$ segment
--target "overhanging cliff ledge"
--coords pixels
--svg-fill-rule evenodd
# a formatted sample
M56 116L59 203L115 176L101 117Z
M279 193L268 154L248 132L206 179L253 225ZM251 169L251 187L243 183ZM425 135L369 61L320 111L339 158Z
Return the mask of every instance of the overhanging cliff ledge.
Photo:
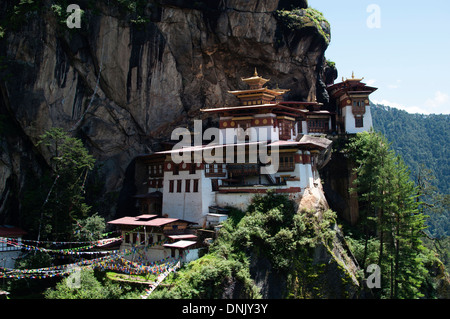
M241 77L251 74L256 66L259 73L271 77L271 83L290 89L288 99L304 101L328 98L324 85L326 65L324 55L327 45L323 38L323 29L318 32L313 25L287 30L276 10L307 9L307 1L168 1L145 1L146 5L133 11L125 6L126 1L77 1L84 12L81 29L69 29L61 23L60 10L65 2L46 0L43 6L22 6L23 16L18 18L12 14L14 1L5 1L1 3L2 21L10 21L1 40L0 53L2 64L1 75L1 113L22 135L15 135L10 131L5 132L0 170L5 182L0 185L2 200L16 203L14 211L20 210L20 198L27 179L24 174L39 175L46 165L29 162L30 156L38 156L48 161L50 156L45 150L26 146L36 143L40 135L52 127L60 127L81 138L97 160L98 179L105 182L101 194L118 198L123 187L128 166L137 155L158 150L160 141L165 141L174 127L185 126L200 114L199 109L234 103L233 97L226 92L242 88ZM103 215L114 215L116 208L105 202ZM2 214L10 214L3 209Z

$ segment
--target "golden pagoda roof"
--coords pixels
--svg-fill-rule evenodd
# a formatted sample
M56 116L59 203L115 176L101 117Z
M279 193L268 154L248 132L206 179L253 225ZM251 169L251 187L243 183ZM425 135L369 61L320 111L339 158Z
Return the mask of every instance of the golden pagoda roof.
M279 88L278 84L277 82L276 88L272 89L272 91L274 91L278 93L283 94L290 91L290 89L283 89Z
M248 78L242 78L240 79L250 85L254 85L258 84L262 86L263 85L269 81L270 81L270 79L266 79L258 75L256 68L253 76Z
M264 88L260 88L258 89L241 90L233 91L228 91L228 93L238 96L252 94L256 95L260 95L266 93L275 96L281 95L290 90L278 89L272 89Z
M342 77L342 82L348 81L360 81L364 80L364 76L363 78L355 78L354 71L352 73L352 77L353 78L349 79L348 78L344 81L344 77Z

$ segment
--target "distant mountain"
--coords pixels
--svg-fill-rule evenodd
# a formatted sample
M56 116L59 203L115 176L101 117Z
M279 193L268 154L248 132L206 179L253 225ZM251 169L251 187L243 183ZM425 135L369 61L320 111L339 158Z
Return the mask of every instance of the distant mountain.
M372 112L374 129L384 134L388 141L392 143L392 148L400 155L411 170L411 178L416 181L422 165L426 168L430 170L435 177L434 184L440 194L450 194L449 190L450 184L450 147L449 143L450 139L450 115L433 115L411 114L401 110L382 105L372 105ZM447 237L450 233L450 213L448 209L448 196L442 198L436 204L433 209L433 213L429 212L428 227L428 233L433 237L442 238Z
M392 143L392 147L404 160L411 170L412 179L416 179L419 169L422 164L427 168L431 170L436 178L435 185L441 193L449 194L450 186L450 147L449 143L450 139L450 115L435 115L411 114L401 110L382 105L372 105L371 109L373 118L374 129L384 134L387 139Z

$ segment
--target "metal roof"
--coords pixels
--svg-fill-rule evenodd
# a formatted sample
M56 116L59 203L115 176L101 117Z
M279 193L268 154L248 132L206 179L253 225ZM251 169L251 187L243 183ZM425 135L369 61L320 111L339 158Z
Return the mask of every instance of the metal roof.
M188 239L192 239L197 238L197 236L193 234L179 234L177 235L168 235L167 237L174 240Z
M171 244L166 244L162 245L165 247L172 248L186 248L195 244L197 243L195 241L191 241L181 240Z
M191 224L195 223L188 221L179 219L171 218L160 217L156 218L150 218L153 216L158 216L156 215L141 215L137 217L125 217L110 221L108 224L119 225L143 226L158 227L175 222L182 222Z

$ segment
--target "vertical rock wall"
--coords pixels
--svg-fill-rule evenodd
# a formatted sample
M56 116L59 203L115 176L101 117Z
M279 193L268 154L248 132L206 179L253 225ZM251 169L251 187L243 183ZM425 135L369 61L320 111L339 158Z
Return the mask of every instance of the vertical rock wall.
M147 16L150 22L135 25L113 0L96 1L96 10L86 9L91 2L86 0L78 2L85 11L81 29L66 30L49 8L30 13L25 24L7 32L0 45L0 53L5 67L1 71L1 112L13 120L21 135L4 138L0 168L3 178L0 187L1 200L13 193L19 194L22 186L17 182L13 188L11 180L24 180L24 163L10 161L19 153L26 158L37 152L37 156L47 160L49 156L45 149L34 149L32 145L37 142L39 135L52 127L61 127L81 138L97 160L99 179L104 183L103 194L120 193L128 167L136 155L156 150L160 142L168 139L173 128L192 124L192 119L201 116L199 109L234 104L237 100L226 91L244 88L240 79L253 73L255 66L260 74L271 79L270 86L290 89L288 99L305 100L324 95L324 87L315 88L323 71L324 54L327 44L311 26L302 30L288 30L277 19L275 10L294 7L306 8L306 1L244 1L240 0L202 1L161 0L148 2ZM18 137L25 145L18 150L10 146ZM104 214L114 214L114 205L106 205ZM36 174L46 166L34 163ZM0 202L0 215L7 209ZM43 1L48 7L52 1Z

